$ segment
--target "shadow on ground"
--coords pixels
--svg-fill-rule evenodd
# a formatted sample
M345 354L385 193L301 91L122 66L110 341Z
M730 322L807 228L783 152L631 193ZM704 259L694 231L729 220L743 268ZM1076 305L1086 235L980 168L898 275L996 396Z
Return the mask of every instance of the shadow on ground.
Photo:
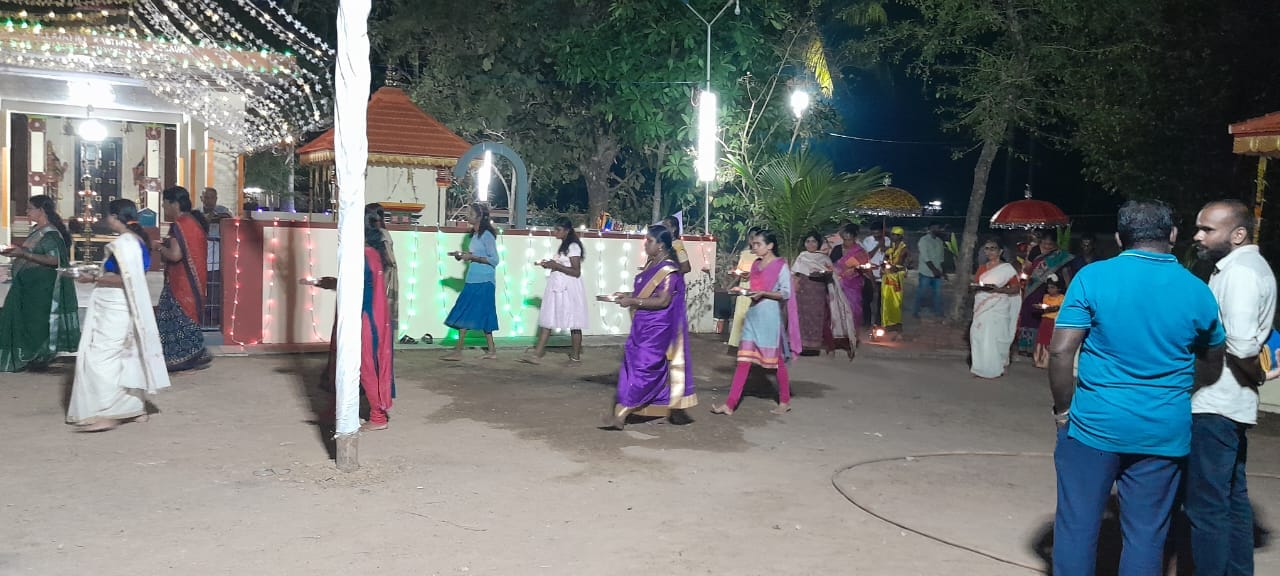
M1123 546L1118 501L1114 494L1111 499L1099 533L1096 567L1096 575L1101 576L1118 576ZM1177 566L1176 572L1171 572L1179 576L1192 576L1194 573L1190 565L1190 528L1188 518L1180 513L1175 515L1170 537L1165 552L1165 567ZM1053 526L1051 522L1043 527L1032 540L1031 549L1044 563L1047 574L1052 574ZM1263 550L1271 545L1271 530L1265 525L1264 512L1256 503L1253 503L1255 519L1253 529L1255 550Z
M445 420L470 419L515 432L524 438L541 440L578 461L622 456L623 449L641 447L665 450L680 449L738 453L752 446L745 438L746 431L795 418L795 413L778 417L769 413L777 396L771 378L756 370L747 384L743 409L731 417L710 415L711 402L721 402L728 391L735 359L725 354L725 346L711 337L690 339L699 405L684 412L690 420L674 426L665 419L632 419L624 432L600 430L603 419L612 407L621 353L620 347L586 348L582 364L569 363L564 349L550 349L540 365L521 364L518 351L501 352L498 361L483 361L472 351L462 363L442 362L438 352L400 352L396 357L398 374L420 374L421 388L451 397L452 402L431 417ZM809 381L792 381L792 395L801 398L820 398L833 387Z

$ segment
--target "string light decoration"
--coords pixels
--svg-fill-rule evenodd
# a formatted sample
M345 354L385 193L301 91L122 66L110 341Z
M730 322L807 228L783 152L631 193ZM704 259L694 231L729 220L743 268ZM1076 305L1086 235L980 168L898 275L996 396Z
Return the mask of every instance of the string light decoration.
M136 0L132 2L93 2L105 11L58 12L77 2L25 3L54 8L47 12L5 12L0 34L0 64L34 68L111 73L142 79L150 91L182 108L216 132L220 140L238 152L294 141L304 132L322 128L329 111L334 51L273 2L260 0L236 0L235 7L221 5L215 0ZM269 33L267 39L256 35L243 22L257 22Z
M270 341L270 327L274 319L273 314L275 306L275 280L276 256L280 251L279 238L278 217L273 220L270 232L270 248L264 252L266 260L263 272L267 287L264 293L264 312L261 340L264 344Z
M240 280L241 271L240 264L241 234L240 230L242 219L234 219L234 226L235 230L233 254L233 268L234 272L232 305L230 315L230 326L228 329L228 336L232 342L244 348L244 347L257 344L257 341L242 341L237 339L235 335L237 312L241 287Z
M409 327L413 322L416 315L417 299L418 253L418 245L421 236L418 224L413 224L410 246L410 253L409 276L406 283L406 292L405 296L406 306L398 309L405 310L406 319L399 322L400 330L399 338L409 334Z

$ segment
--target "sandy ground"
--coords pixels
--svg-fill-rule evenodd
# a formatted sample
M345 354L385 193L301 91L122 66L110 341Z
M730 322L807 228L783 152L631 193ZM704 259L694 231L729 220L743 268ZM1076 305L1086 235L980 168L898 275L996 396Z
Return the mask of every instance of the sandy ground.
M314 388L324 359L316 356L220 358L209 371L182 377L156 398L153 420L97 435L76 435L61 421L69 373L0 375L0 413L8 439L0 449L0 574L185 574L413 574L573 575L640 571L665 574L766 575L789 574L977 575L1032 574L1029 570L941 544L875 518L849 503L835 487L894 522L1031 567L1040 567L1053 507L1053 474L1049 458L1053 433L1044 374L1020 363L1000 382L969 379L961 358L929 358L866 348L853 364L842 358L803 359L793 370L794 412L771 416L771 391L765 381L755 381L737 415L722 418L706 412L711 402L724 400L732 363L718 342L697 341L694 356L700 400L689 426L642 421L619 433L596 428L611 399L620 349L591 348L583 365L569 367L557 350L538 368L517 363L515 350L494 362L444 363L436 350L397 353L398 393L390 430L363 435L360 442L361 471L347 475L335 471L313 412L325 396ZM1251 470L1280 474L1280 427L1271 421L1252 435ZM1280 512L1280 479L1254 477L1253 496L1264 526ZM1280 550L1265 540L1257 555L1258 574L1280 574ZM956 451L1032 453L1020 456L899 457ZM890 459L839 472L843 466L875 459Z

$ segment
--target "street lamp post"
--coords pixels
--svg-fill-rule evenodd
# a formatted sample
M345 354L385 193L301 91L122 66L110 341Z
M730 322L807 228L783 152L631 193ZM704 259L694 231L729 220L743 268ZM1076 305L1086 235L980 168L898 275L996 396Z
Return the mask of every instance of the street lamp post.
M711 33L712 27L728 9L730 5L734 6L734 15L741 15L739 0L728 0L719 12L709 21L695 8L689 4L689 0L683 0L684 5L706 26L705 89L700 99L699 122L699 144L698 179L705 182L704 211L704 234L710 235L709 222L711 185L715 178L715 142L716 120L714 107L717 101L711 90ZM711 134L705 135L701 132L710 126ZM712 109L704 109L700 107L710 105Z

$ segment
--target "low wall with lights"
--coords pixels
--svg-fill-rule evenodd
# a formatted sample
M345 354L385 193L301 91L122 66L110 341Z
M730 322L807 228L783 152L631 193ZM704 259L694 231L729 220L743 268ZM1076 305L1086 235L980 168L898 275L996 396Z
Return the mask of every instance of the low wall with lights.
M335 292L298 284L301 278L333 276L337 273L337 231L333 223L274 220L222 220L223 337L226 345L289 345L328 342L334 317ZM462 249L467 235L464 228L390 226L399 272L399 329L396 338L407 335L417 339L429 333L439 342L449 334L444 322L462 286L466 267L446 253ZM547 229L503 231L497 240L500 258L496 276L496 298L500 327L497 337L534 336L547 272L532 263L553 256L560 243ZM588 302L589 327L583 332L588 335L626 334L630 328L630 314L613 304L597 302L594 295L631 290L633 278L645 261L642 234L582 232L585 253L582 275ZM687 236L684 241L694 270L685 277L689 292L687 305L690 328L696 332L712 332L715 327L712 309L716 246L711 238Z

